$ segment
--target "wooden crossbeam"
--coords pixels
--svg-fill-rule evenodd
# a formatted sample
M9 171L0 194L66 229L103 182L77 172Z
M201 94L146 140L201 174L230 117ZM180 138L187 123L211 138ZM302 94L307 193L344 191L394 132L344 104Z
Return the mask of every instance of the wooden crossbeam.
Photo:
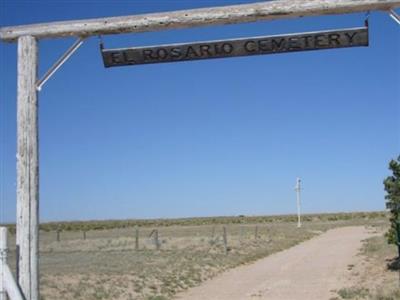
M0 28L0 39L7 42L14 42L21 36L32 36L38 39L49 38L56 38L72 36L85 36L158 31L164 30L241 23L310 16L340 14L379 10L387 11L400 7L400 0L281 0L258 3L206 8L128 16L57 22L27 25Z

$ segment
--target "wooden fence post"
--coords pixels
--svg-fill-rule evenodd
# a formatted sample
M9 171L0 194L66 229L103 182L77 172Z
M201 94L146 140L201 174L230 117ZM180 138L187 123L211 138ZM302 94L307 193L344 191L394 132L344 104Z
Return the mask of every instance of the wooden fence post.
M135 232L135 250L139 250L139 229L140 228L136 227Z
M8 232L6 227L0 227L0 300L6 300L9 298L12 300L27 300L22 296L21 291L17 284L9 267L7 264L7 250L8 252L7 243L7 238Z
M223 239L225 254L229 253L228 252L227 237L227 233L225 225L223 228Z
M86 240L86 230L84 230L83 233L83 240Z
M17 85L18 89L17 94L17 209L16 232L16 244L19 251L17 259L19 273L18 281L24 296L26 300L39 300L38 247L38 231L39 183L39 166L38 143L38 97L36 88L38 61L38 49L37 40L31 36L23 36L18 39L18 68Z
M258 239L258 227L256 224L255 231L255 239Z
M0 300L6 300L6 291L4 273L4 268L7 262L7 250L8 252L7 243L7 228L5 227L0 227Z
M156 250L160 250L159 236L158 229L156 229L154 234L155 234L154 236L156 248Z
M56 235L56 239L58 243L60 240L60 232L62 232L58 229L57 228Z

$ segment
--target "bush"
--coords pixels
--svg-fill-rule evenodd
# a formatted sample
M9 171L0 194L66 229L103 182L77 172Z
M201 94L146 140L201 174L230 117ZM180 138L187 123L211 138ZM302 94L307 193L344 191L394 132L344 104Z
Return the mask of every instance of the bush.
M387 177L384 181L384 185L386 193L385 199L387 200L387 205L390 210L391 215L390 220L391 226L389 230L386 235L387 239L390 244L399 244L397 236L397 222L400 222L400 176L400 155L396 160L392 160L389 164L389 168L393 174Z

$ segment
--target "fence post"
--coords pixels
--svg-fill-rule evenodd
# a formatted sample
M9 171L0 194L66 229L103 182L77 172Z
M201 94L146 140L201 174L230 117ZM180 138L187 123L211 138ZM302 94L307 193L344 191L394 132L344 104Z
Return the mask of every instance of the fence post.
M11 300L27 300L22 294L20 289L13 277L13 275L10 269L7 264L7 254L8 250L7 245L7 238L8 232L6 227L0 227L0 300L8 300L7 294Z
M5 227L0 227L0 300L6 300L6 292L5 283L4 272L5 266L7 262L7 228Z
M56 239L58 243L60 240L60 231L61 233L60 229L57 229L56 234Z
M223 238L224 246L225 254L229 253L228 252L227 239L227 233L225 225L223 228Z
M159 236L158 229L156 229L155 232L154 239L155 237L156 250L159 250L160 249Z
M255 229L255 239L258 239L258 226L256 226Z
M86 230L84 230L83 233L83 240L86 240Z
M139 250L139 229L137 226L135 229L135 250Z

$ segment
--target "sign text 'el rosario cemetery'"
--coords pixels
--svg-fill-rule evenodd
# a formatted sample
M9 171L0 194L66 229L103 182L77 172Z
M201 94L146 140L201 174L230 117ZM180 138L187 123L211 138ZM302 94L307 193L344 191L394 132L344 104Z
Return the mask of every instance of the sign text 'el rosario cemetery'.
M171 62L206 59L244 56L281 53L316 50L353 47L368 46L369 42L368 33L368 27L331 31L325 31L275 36L265 36L250 38L202 42L165 45L146 47L141 47L114 49L102 49L102 54L105 67L146 64L167 62Z

